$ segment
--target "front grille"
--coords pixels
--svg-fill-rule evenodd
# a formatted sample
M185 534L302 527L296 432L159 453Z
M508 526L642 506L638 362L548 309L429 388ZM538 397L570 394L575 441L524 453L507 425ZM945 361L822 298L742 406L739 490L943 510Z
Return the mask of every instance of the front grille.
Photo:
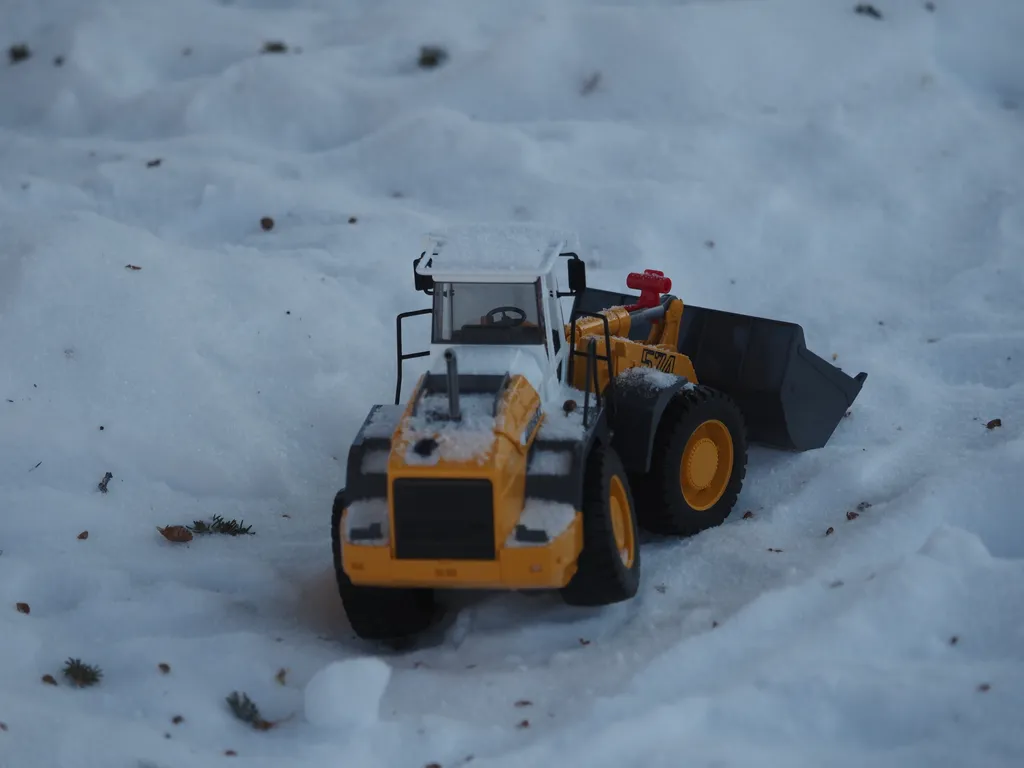
M395 558L403 559L493 560L496 556L492 485L488 480L466 479L433 479L399 478L393 484Z

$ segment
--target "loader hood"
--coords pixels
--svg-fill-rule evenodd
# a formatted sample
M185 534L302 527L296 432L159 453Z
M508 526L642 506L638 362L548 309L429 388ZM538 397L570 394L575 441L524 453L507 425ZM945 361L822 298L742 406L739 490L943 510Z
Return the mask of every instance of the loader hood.
M489 462L494 453L498 420L495 408L499 392L466 394L464 390L460 397L461 419L451 420L448 413L448 398L446 393L426 393L419 399L417 411L402 422L394 445L396 457L409 466L432 466L441 463L467 463L484 464Z
M543 373L535 352L513 347L502 349L460 346L450 348L454 362L441 355L437 356L421 379L396 430L392 447L392 462L408 467L446 465L455 465L464 468L492 465L510 450L522 450L541 416L539 394ZM452 399L449 390L453 385L458 395Z

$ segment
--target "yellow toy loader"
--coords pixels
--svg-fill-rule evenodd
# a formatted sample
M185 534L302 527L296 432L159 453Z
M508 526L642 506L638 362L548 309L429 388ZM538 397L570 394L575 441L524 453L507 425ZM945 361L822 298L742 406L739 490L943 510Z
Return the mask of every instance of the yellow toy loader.
M427 246L413 262L415 287L432 298L432 307L397 315L398 380L394 405L374 405L348 451L346 487L335 496L332 518L332 547L341 601L356 635L373 640L407 638L427 628L435 620L435 589L559 590L567 604L593 606L625 601L636 594L642 569L637 530L687 537L723 523L735 505L745 476L748 443L799 452L824 446L861 389L867 375L850 376L808 350L799 325L688 305L669 293L671 280L653 269L627 276L630 295L587 287L585 264L570 247L574 236L526 226L506 230L478 225L427 236ZM430 350L408 354L401 349L403 320L429 314L432 327ZM401 405L402 362L429 356L427 369ZM569 323L563 323L561 298L573 297ZM568 291L560 291L556 274L565 263Z

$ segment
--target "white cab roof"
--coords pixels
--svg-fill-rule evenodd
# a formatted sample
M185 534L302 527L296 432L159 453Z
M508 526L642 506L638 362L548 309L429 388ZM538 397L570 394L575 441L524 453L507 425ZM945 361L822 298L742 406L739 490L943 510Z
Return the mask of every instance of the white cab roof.
M460 225L429 233L424 236L423 249L427 254L416 270L439 281L496 281L507 282L516 280L533 281L552 270L561 252L578 251L578 236L574 232L555 229L537 224L512 223Z

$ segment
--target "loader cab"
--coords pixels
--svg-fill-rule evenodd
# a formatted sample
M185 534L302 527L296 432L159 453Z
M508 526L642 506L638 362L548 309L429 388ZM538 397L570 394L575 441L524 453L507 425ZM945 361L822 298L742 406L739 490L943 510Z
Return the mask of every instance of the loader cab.
M541 275L531 280L519 278L510 281L475 279L436 281L433 286L431 316L431 339L432 357L454 346L458 356L474 367L481 365L494 368L493 373L507 361L513 370L522 366L525 359L531 359L541 376L529 376L535 386L555 392L564 379L566 345L563 319L556 282L551 275Z
M469 229L450 235L428 235L428 246L413 262L415 287L432 298L432 308L419 312L431 314L431 341L429 370L440 369L445 351L453 348L460 371L492 374L523 373L545 399L558 397L566 375L568 347L560 298L571 294L582 282L583 262L566 248L572 241L544 231L515 232ZM556 272L566 269L564 255L572 258L568 271L570 292L560 291ZM403 355L399 349L400 360L413 355Z

